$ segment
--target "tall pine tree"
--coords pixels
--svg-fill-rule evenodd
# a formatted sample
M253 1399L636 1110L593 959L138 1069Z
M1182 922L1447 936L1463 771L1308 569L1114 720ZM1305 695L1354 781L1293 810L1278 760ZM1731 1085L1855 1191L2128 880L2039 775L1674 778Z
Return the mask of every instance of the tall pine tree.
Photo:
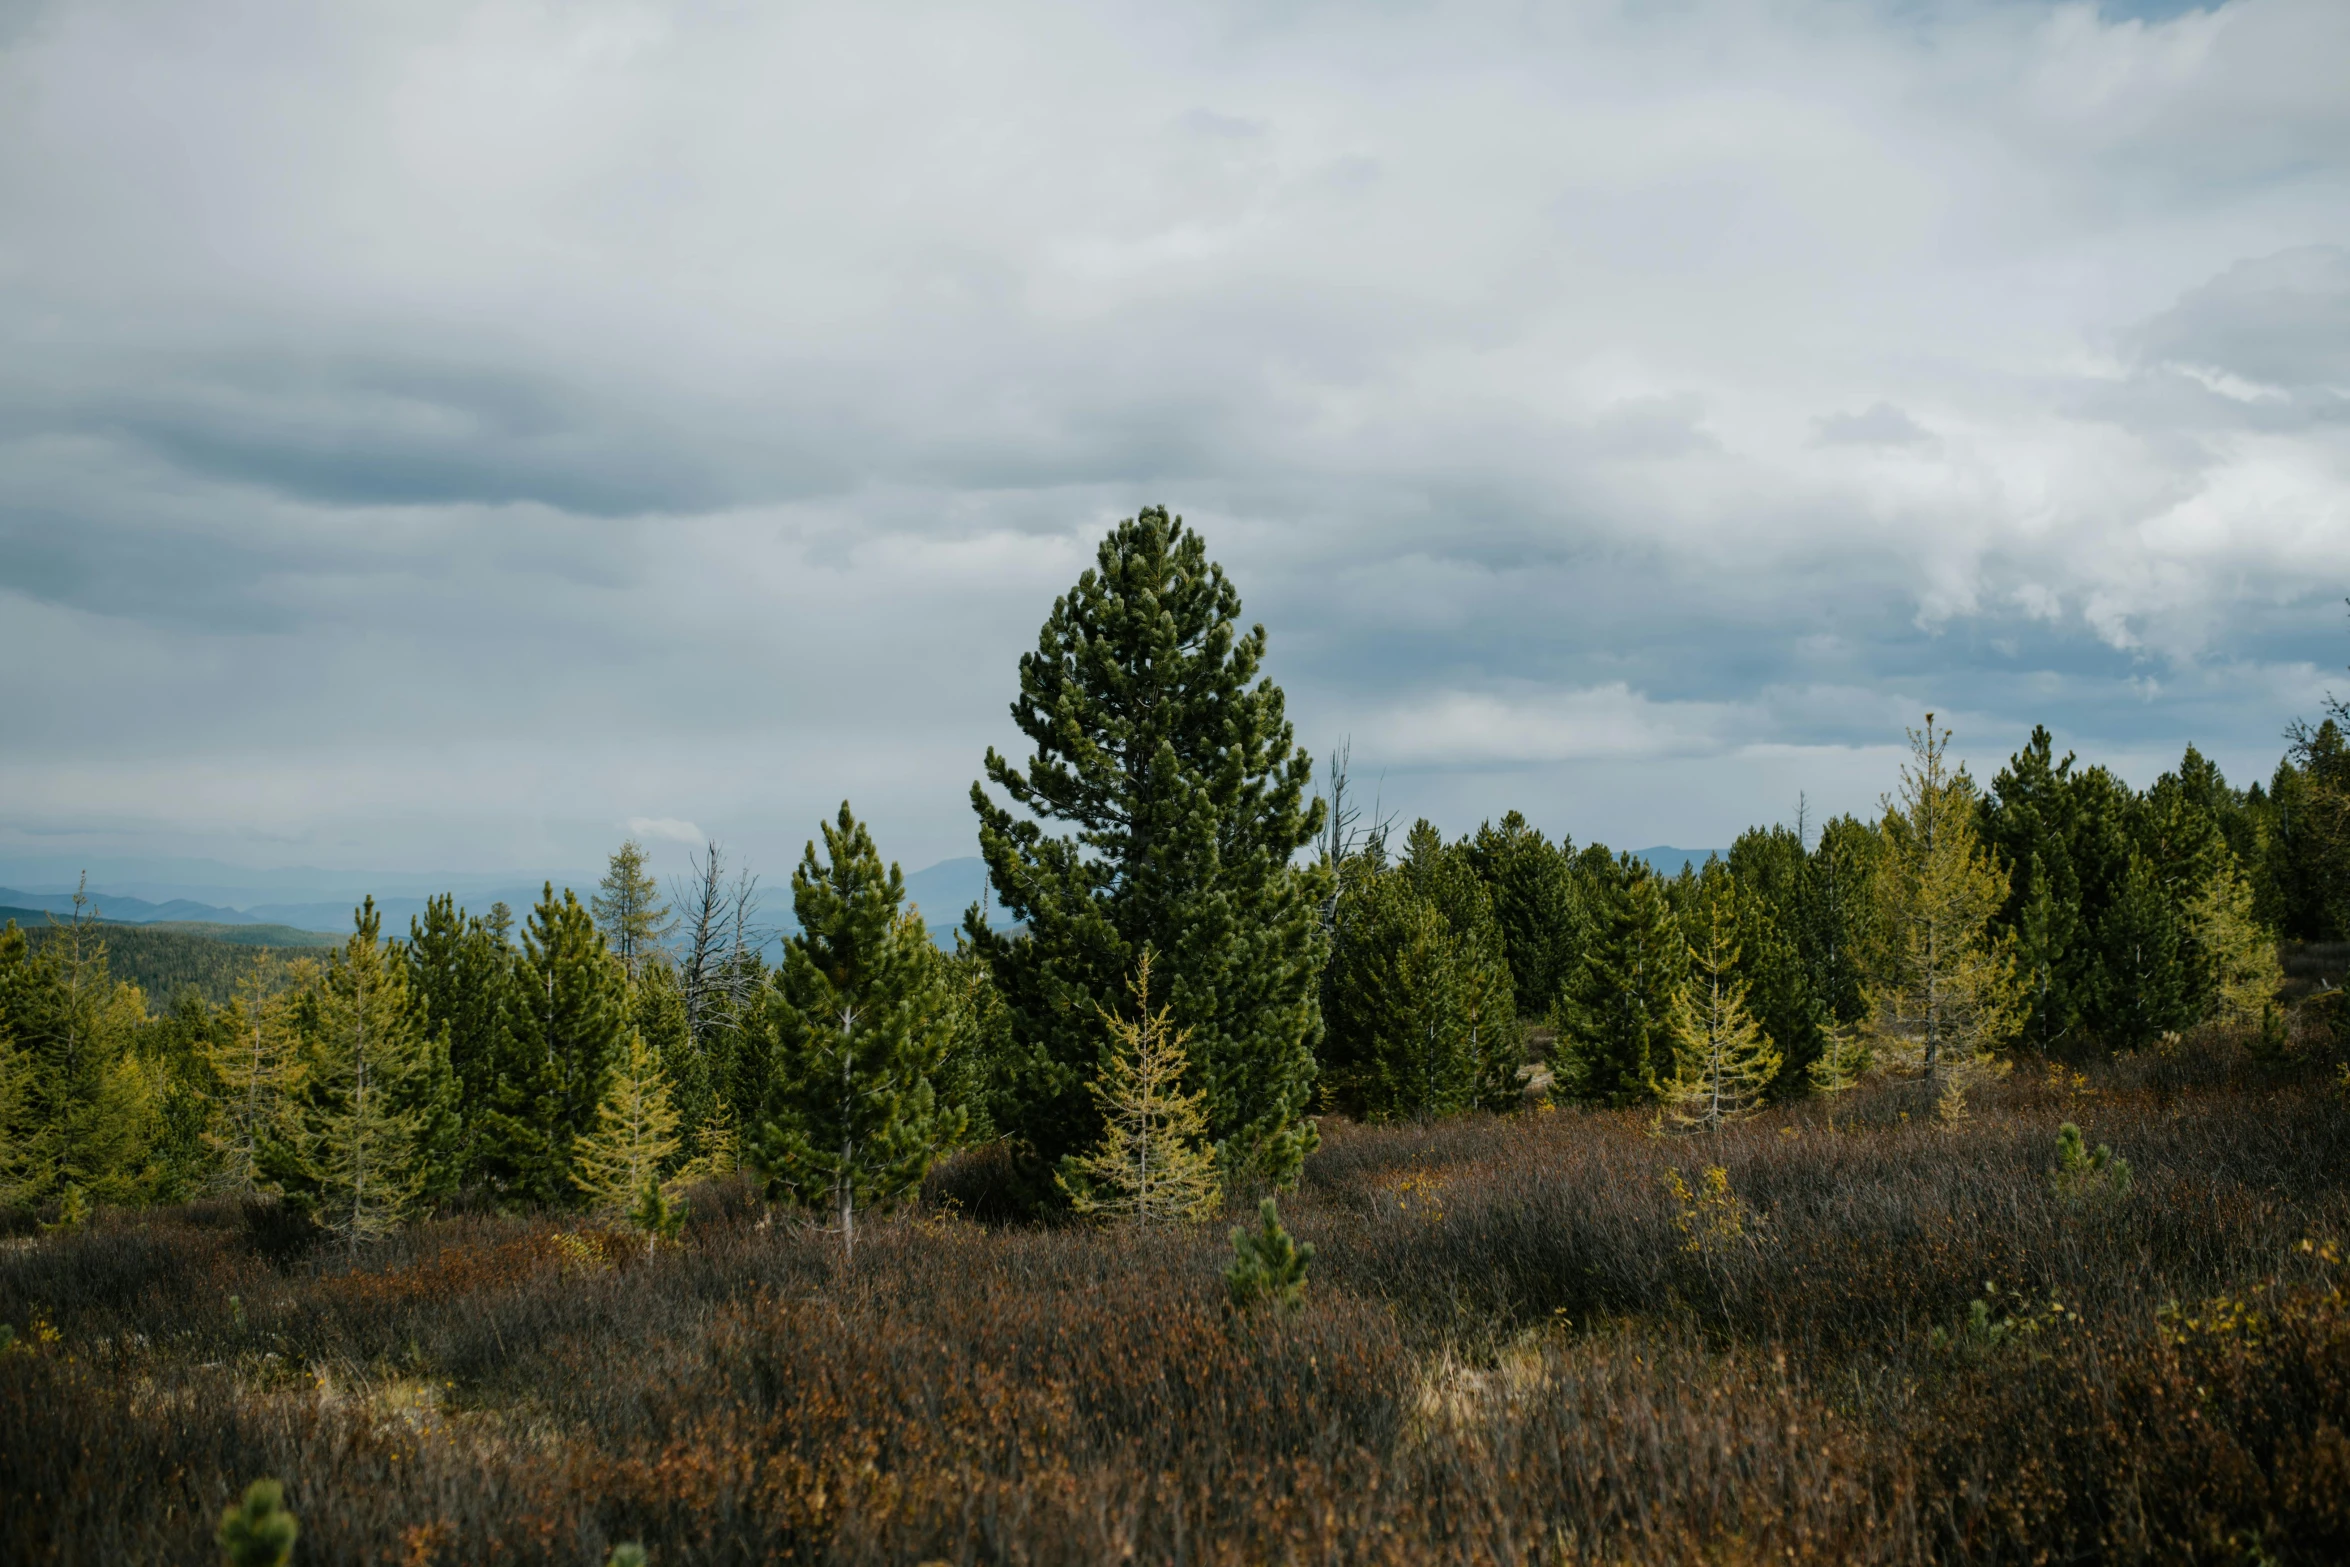
M1586 851L1583 867L1585 898L1591 921L1582 953L1552 1015L1559 1036L1554 1052L1556 1082L1564 1096L1608 1105L1631 1105L1652 1097L1658 1077L1670 1069L1672 1012L1687 977L1687 946L1660 876L1627 853L1608 863Z
M1334 1105L1370 1118L1425 1117L1478 1108L1506 1108L1519 1101L1523 1042L1501 936L1485 886L1471 870L1464 848L1444 844L1436 829L1424 820L1413 827L1402 862L1389 866L1379 841L1345 868L1351 889L1349 935L1333 959L1332 1008L1322 1053L1326 1095Z
M0 1033L12 1037L27 1063L17 1158L27 1196L48 1198L74 1185L96 1200L119 1203L144 1201L153 1187L152 1149L160 1130L161 1083L132 1047L146 1020L145 1000L136 987L113 980L97 909L78 893L72 915L54 924L37 950L12 920L0 933Z
M312 1209L323 1226L353 1249L390 1231L417 1203L422 1182L415 1101L418 1077L431 1072L399 955L380 939L380 915L369 897L355 914L353 933L337 951L302 1009L306 1036L301 1065L303 1086L292 1136L265 1155L263 1165L287 1194Z
M258 954L204 1046L213 1103L206 1136L216 1155L217 1181L223 1191L243 1195L262 1189L261 1160L266 1147L289 1137L302 1079L301 1042L295 1026L293 995L270 984L275 975L267 953ZM304 959L287 976L293 989L305 989L317 984L316 964Z
M1497 825L1484 823L1465 846L1467 861L1487 889L1512 981L1515 1009L1522 1018L1540 1019L1547 1014L1570 973L1579 951L1583 920L1571 866L1574 850L1568 838L1553 844L1514 809Z
M1266 643L1262 626L1239 634L1240 597L1193 531L1159 507L1116 526L1072 591L1056 602L1033 653L1023 656L1013 718L1035 747L1025 771L989 750L985 772L1010 805L973 786L982 850L997 899L1018 925L1011 935L991 931L973 910L966 936L989 963L1012 1018L1015 1113L1004 1124L1040 1184L1064 1155L1098 1140L1101 1116L1088 1091L1105 1049L1097 1014L1118 1007L1127 976L1145 944L1155 953L1176 1027L1190 1035L1190 1072L1227 1171L1251 1170L1280 1184L1293 1178L1315 1137L1311 1120L1325 872L1291 864L1321 827L1322 802L1307 800L1312 760L1294 745L1280 690L1260 674Z
M513 994L516 956L500 923L466 913L449 894L429 899L423 917L413 918L406 948L409 987L419 1009L421 1030L444 1048L457 1091L456 1165L458 1185L470 1186L484 1181L484 1121L499 1101L499 1070L505 1047L505 1030L518 998Z
M774 994L775 1042L772 1083L750 1152L774 1189L834 1213L846 1247L852 1247L858 1211L897 1200L916 1188L932 1163L955 1143L963 1129L961 1113L938 1105L932 1080L944 1062L957 1010L945 963L916 911L904 907L904 879L895 863L885 869L870 835L844 801L836 824L823 824L824 858L811 841L791 884L799 930L787 940Z
M490 1106L483 1118L479 1160L486 1175L512 1201L552 1204L568 1198L572 1140L594 1127L608 1072L620 1055L628 1026L625 978L585 908L567 888L558 900L550 883L526 923L522 954L515 967Z
M1780 1055L1776 1091L1796 1090L1824 1049L1831 1016L1813 987L1814 966L1807 960L1800 940L1813 888L1810 862L1799 831L1776 825L1742 833L1722 865L1709 867L1698 879L1698 895L1683 912L1693 949L1703 948L1718 901L1729 913L1739 983L1745 987L1744 1004Z

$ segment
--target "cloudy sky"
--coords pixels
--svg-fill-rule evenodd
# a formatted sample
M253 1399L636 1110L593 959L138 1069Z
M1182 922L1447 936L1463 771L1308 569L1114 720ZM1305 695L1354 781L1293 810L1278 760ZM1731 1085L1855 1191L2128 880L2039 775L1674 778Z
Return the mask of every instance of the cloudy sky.
M985 744L1008 742L1015 659L1110 522L1161 501L1199 526L1264 624L1304 743L1351 746L1387 806L1461 830L1512 805L1583 842L1721 844L1746 822L1869 805L1891 781L1904 724L1933 705L1986 773L2037 722L2143 784L2192 739L2248 782L2350 657L2350 8L2335 0L2129 5L1761 0L1524 4L956 5L0 3L0 604L13 673L0 689L0 860L196 855L240 865L521 869L591 866L621 833L721 836L775 873L844 794L909 866L971 851L967 791Z

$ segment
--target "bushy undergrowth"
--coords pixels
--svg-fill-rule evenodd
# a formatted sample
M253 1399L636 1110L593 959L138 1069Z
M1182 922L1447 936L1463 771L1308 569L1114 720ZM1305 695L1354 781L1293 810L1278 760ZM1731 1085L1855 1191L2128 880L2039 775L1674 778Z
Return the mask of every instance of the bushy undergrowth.
M733 1188L702 1191L678 1247L553 1222L473 1215L415 1227L363 1254L301 1247L270 1214L217 1206L100 1218L82 1233L17 1237L0 1256L0 1317L17 1331L0 1364L0 1504L19 1560L205 1562L219 1518L255 1476L281 1476L304 1562L601 1562L613 1542L642 1539L655 1562L2324 1561L2350 1549L2350 1315L2337 1247L2350 1233L2350 1110L2329 1078L2290 1076L2221 1041L2083 1070L2021 1069L1953 1126L1897 1085L1777 1111L1712 1137L1654 1139L1639 1116L1568 1111L1376 1128L1331 1123L1281 1221L1317 1250L1300 1310L1236 1311L1227 1300L1228 1223L1167 1231L985 1225L986 1157L933 1183L959 1200L862 1232L854 1255ZM2063 1122L2130 1161L2127 1190L2088 1198L2052 1179Z

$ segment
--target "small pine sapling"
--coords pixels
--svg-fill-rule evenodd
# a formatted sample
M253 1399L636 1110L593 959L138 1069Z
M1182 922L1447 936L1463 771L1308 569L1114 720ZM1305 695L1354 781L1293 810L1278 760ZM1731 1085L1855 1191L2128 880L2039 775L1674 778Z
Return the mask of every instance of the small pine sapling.
M52 1233L73 1233L84 1227L91 1217L92 1209L85 1189L76 1183L67 1183L60 1200L59 1215L56 1221L41 1224L42 1231Z
M1260 1301L1270 1302L1286 1312L1300 1306L1309 1264L1316 1251L1311 1243L1296 1243L1279 1220L1275 1199L1267 1195L1260 1203L1258 1229L1237 1225L1230 1234L1236 1256L1224 1274L1232 1306L1244 1310Z
M2115 1156L2108 1145L2100 1144L2092 1151L2088 1150L2078 1125L2066 1121L2059 1129L2056 1167L2051 1180L2057 1195L2076 1200L2126 1197L2131 1185L2131 1169L2127 1161Z
M629 1542L614 1546L608 1556L605 1567L647 1567L650 1559L646 1548L639 1543Z
M283 1567L290 1562L299 1527L294 1516L283 1508L283 1486L273 1478L254 1481L247 1489L241 1502L226 1509L215 1539L229 1567Z
M1152 1013L1148 1006L1152 953L1145 947L1130 985L1137 1015L1133 1021L1102 1012L1112 1035L1112 1050L1091 1090L1104 1118L1103 1138L1092 1152L1067 1159L1055 1182L1079 1214L1134 1218L1146 1222L1194 1222L1208 1217L1221 1199L1213 1152L1204 1145L1207 1129L1202 1095L1181 1092L1189 1030L1173 1030L1169 1006Z
M635 1205L627 1213L628 1221L646 1235L647 1256L651 1256L662 1241L676 1242L686 1215L686 1204L672 1202L657 1178L648 1175Z
M1872 1064L1867 1043L1854 1028L1832 1024L1825 1029L1821 1054L1810 1064L1806 1074L1811 1090L1824 1096L1840 1094L1858 1086Z

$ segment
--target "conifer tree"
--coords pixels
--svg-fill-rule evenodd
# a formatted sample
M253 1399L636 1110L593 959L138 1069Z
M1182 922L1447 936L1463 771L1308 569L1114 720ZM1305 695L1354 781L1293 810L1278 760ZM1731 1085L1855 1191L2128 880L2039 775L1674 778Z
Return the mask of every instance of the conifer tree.
M2143 1048L2189 1021L2190 1008L2179 912L2173 908L2154 865L2144 855L2132 854L2117 897L2097 927L2100 963L2090 999L2104 1039L2118 1048Z
M964 1142L973 1145L994 1141L1003 1122L1018 1119L1018 1105L1009 1099L1010 1081L1004 1064L1012 1049L1011 1020L985 959L959 938L956 952L946 959L946 979L951 998L950 1043L945 1061L933 1082L940 1104L965 1112Z
M1260 1201L1258 1226L1253 1230L1241 1225L1229 1232L1235 1255L1225 1274L1229 1299L1236 1309L1245 1309L1264 1301L1286 1312L1300 1306L1309 1265L1317 1251L1312 1244L1295 1242L1279 1219L1275 1198L1268 1196Z
M274 1479L260 1479L249 1485L240 1503L227 1508L214 1538L228 1567L288 1567L299 1532L296 1518L283 1507L283 1487Z
M2188 907L2187 916L2195 945L2208 969L2203 987L2211 998L2210 1017L2233 1026L2259 1023L2274 1000L2283 978L2275 937L2255 919L2253 888L2232 857L2218 867Z
M513 993L516 956L505 935L511 920L469 915L448 894L429 899L424 916L413 920L405 950L410 990L418 1006L423 1036L441 1041L456 1085L456 1185L481 1183L485 1118L499 1099L499 1070L505 1051L504 1032L517 999Z
M1661 1071L1670 1069L1672 1009L1686 979L1688 950L1659 875L1625 853L1610 863L1595 858L1586 866L1585 901L1592 923L1576 969L1553 1014L1558 1033L1556 1072L1559 1089L1568 1097L1619 1106L1648 1100Z
M558 901L550 882L526 923L521 959L516 964L493 1099L482 1126L482 1163L486 1174L512 1198L544 1204L559 1202L568 1192L572 1140L594 1127L607 1075L624 1046L627 1024L625 979L587 911L567 889Z
M931 1078L945 1059L954 1008L942 960L917 912L904 908L903 876L894 863L885 869L871 837L844 801L836 824L823 824L824 859L810 842L791 884L799 930L787 940L772 1006L776 1036L773 1077L752 1151L771 1188L834 1212L847 1248L853 1248L857 1210L892 1203L917 1187L932 1163L955 1143L963 1126L960 1111L938 1106Z
M1170 1007L1151 1008L1151 951L1144 948L1132 982L1133 1018L1103 1013L1113 1041L1093 1092L1104 1121L1103 1140L1089 1153L1067 1159L1056 1180L1077 1212L1156 1223L1196 1221L1212 1214L1221 1197L1214 1157L1204 1146L1206 1123L1199 1094L1183 1092L1187 1035L1173 1026Z
M1898 800L1886 801L1875 901L1882 922L1871 987L1871 1042L1879 1062L1914 1069L1930 1083L1974 1071L2013 1036L2022 1019L2022 988L2015 971L2012 936L1995 935L1991 925L2008 897L2008 878L1985 851L1976 832L1975 788L1963 770L1952 772L1945 757L1949 730L1936 728L1929 712L1924 731L1910 731L1914 761L1902 771Z
M1874 855L1879 842L1871 827L1846 814L1824 823L1806 864L1805 897L1796 921L1796 938L1810 979L1810 988L1824 1015L1823 1027L1849 1027L1863 1020L1867 1010L1863 986L1866 947L1876 919L1869 903L1874 880Z
M1501 933L1484 886L1470 868L1464 848L1445 845L1433 826L1423 820L1410 832L1404 859L1389 867L1379 839L1345 869L1351 913L1347 940L1332 959L1331 1008L1322 1056L1325 1095L1332 1104L1372 1118L1450 1114L1478 1107L1504 1109L1519 1101L1523 1040Z
M626 1054L611 1073L594 1130L576 1140L570 1179L597 1211L622 1212L641 1201L648 1184L659 1188L680 1146L677 1111L671 1105L670 1087L659 1056L638 1032L632 1030Z
M450 1060L447 1036L419 1028L413 1065L396 1100L399 1110L410 1118L413 1128L413 1167L418 1207L427 1211L456 1197L467 1183L471 1173L462 1088Z
M718 1110L708 1062L694 1040L678 971L668 963L645 963L628 993L629 1026L640 1036L658 1064L680 1125L688 1129L685 1151L694 1158L701 1155L697 1132Z
M226 1032L226 1009L215 1009L193 985L181 988L167 1013L149 1018L138 1034L132 1053L144 1069L155 1091L156 1124L148 1161L151 1174L145 1197L154 1202L182 1201L215 1186L220 1161L209 1137L216 1087L208 1056Z
M1823 1052L1830 1013L1813 986L1813 965L1806 960L1800 938L1813 892L1810 863L1800 830L1778 825L1742 833L1721 865L1699 875L1695 902L1683 911L1693 944L1702 944L1712 902L1722 877L1731 882L1734 944L1738 949L1737 977L1747 990L1746 1007L1782 1056L1774 1093L1801 1083L1811 1063Z
M221 1018L221 1027L205 1040L204 1050L212 1091L207 1141L216 1154L217 1183L229 1193L250 1194L262 1188L261 1160L266 1147L290 1137L302 1078L301 1043L294 1024L292 997L270 984L276 972L265 950L257 955ZM284 978L297 990L317 984L316 963L302 959Z
M1984 842L2010 871L2010 892L1995 925L2013 935L2024 1000L2021 1035L2044 1052L2065 1037L2080 1019L2083 964L2087 954L2079 869L2073 859L2081 809L2073 772L2075 757L2054 758L2052 737L2044 726L2035 726L2026 748L2012 755L1979 808Z
M1826 1030L1821 1053L1805 1072L1808 1085L1817 1094L1832 1095L1844 1092L1858 1085L1872 1064L1866 1042L1858 1028L1837 1023Z
M1011 803L999 806L975 783L981 847L997 900L1017 924L1007 935L970 916L966 936L989 963L1013 1023L1009 1133L1039 1177L1097 1137L1100 1121L1088 1091L1102 1052L1096 1009L1115 1007L1140 948L1153 948L1177 1026L1191 1031L1191 1067L1225 1168L1252 1167L1278 1184L1292 1179L1316 1135L1306 1115L1313 1089L1325 871L1291 864L1321 827L1322 802L1307 800L1312 760L1294 745L1280 690L1261 676L1264 629L1238 634L1239 596L1192 529L1155 507L1114 528L1075 587L1058 601L1022 667L1012 717L1036 748L1024 771L990 750L985 774Z
M54 924L37 951L12 920L0 933L0 1028L25 1053L29 1070L19 1158L29 1196L38 1200L78 1184L95 1200L117 1204L143 1201L152 1185L151 1148L159 1132L159 1085L131 1048L146 1022L145 1000L136 987L112 980L97 908L78 892L71 916Z
M1485 823L1464 847L1467 861L1488 892L1511 979L1514 1005L1519 1017L1539 1019L1547 1015L1571 972L1579 948L1583 921L1571 866L1574 849L1568 838L1553 844L1514 809L1497 825Z
M611 855L607 873L592 900L592 914L608 948L632 984L648 963L668 961L663 945L676 929L676 916L660 898L657 880L645 870L647 857L641 845L629 838Z
M35 1170L30 1147L31 1113L34 1064L30 1055L4 1030L0 1030L0 1206L15 1206L28 1203L36 1196Z
M353 1249L392 1230L418 1197L417 1121L409 1109L421 1046L403 963L380 938L380 916L370 896L355 914L355 930L333 957L312 995L299 1118L290 1147L264 1163L291 1195L313 1206L321 1224Z
M1782 1066L1780 1053L1747 1009L1747 986L1739 976L1737 885L1728 874L1710 866L1696 929L1689 938L1689 981L1676 998L1671 1013L1674 1049L1671 1077L1660 1087L1666 1115L1680 1125L1713 1131L1758 1109Z

